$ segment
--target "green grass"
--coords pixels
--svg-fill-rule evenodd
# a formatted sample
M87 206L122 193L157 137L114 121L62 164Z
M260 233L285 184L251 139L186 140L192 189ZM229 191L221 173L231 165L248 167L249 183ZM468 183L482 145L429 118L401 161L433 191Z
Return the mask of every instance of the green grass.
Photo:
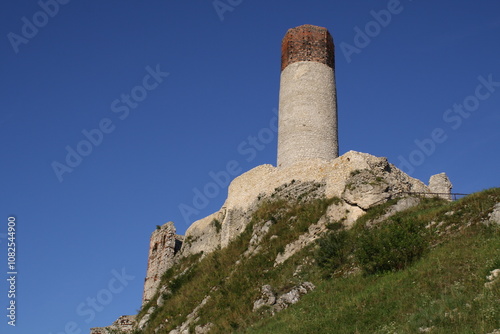
M420 328L434 327L432 333L486 333L500 327L500 283L492 290L484 288L485 277L500 259L500 238L498 233L478 233L472 235L464 234L437 248L406 270L368 276L360 275L323 281L316 290L304 297L297 305L282 312L273 318L266 319L248 329L245 333L414 333L418 333Z
M491 211L494 204L500 201L500 188L472 195L452 203L436 199L423 200L420 205L394 216L391 221L397 227L388 231L406 239L401 247L414 242L411 222L419 226L418 232L425 236L425 250L402 265L387 270L362 272L363 264L356 252L361 235L377 229L384 230L385 222L370 227L369 220L383 215L394 202L383 204L372 209L356 223L353 229L344 232L336 223L331 224L332 231L318 242L323 250L318 250L316 245L310 245L275 268L275 258L291 242L295 240L324 215L328 206L339 199L292 202L281 199L263 202L244 232L226 248L217 250L201 259L199 255L186 258L165 273L161 282L173 292L166 297L166 303L153 313L149 324L142 334L151 334L160 324L166 327L157 333L167 333L186 320L186 316L208 295L212 296L205 306L200 309L198 324L213 323L212 333L419 333L419 329L433 328L432 333L488 333L500 326L500 282L491 290L484 287L489 271L500 267L500 229L481 224ZM268 283L280 294L305 281L312 281L318 288L302 298L300 302L272 317L269 311L252 312L253 302L259 298L261 286ZM254 226L263 224L268 221L273 222L269 232L263 239L260 252L250 257L241 257L247 248ZM143 315L154 302L150 302L138 315ZM375 245L391 240L380 237ZM294 275L299 265L304 269ZM321 254L317 264L312 260ZM402 221L406 227L401 231Z
M428 252L404 270L383 272L376 275L338 275L321 282L315 291L307 295L296 305L271 318L264 319L248 328L245 333L417 333L427 328L432 328L431 333L488 333L500 327L500 281L491 289L484 288L486 277L491 270L500 268L500 234L498 228L488 227L481 223L488 216L494 204L500 202L500 188L478 193L452 203L431 199L425 200L418 206L396 215L394 221L402 219L415 222L420 225L434 221L443 222L439 228L434 225L428 228L428 236L431 240ZM341 243L348 239L355 245L360 234L365 231L367 222L385 213L390 204L384 204L374 209L358 221L355 228L341 238ZM343 254L344 264L347 268L357 265L353 256L350 263ZM339 245L339 238L332 238L331 234L324 237L323 242L329 238ZM336 270L340 265L337 261L329 270ZM336 248L334 254L340 252Z
M307 230L309 226L319 220L333 200L316 200L306 203L285 201L281 199L263 202L244 232L226 248L207 255L200 261L194 257L183 259L179 264L165 273L162 283L172 291L163 307L157 309L152 315L150 323L144 333L153 333L155 329L167 319L166 332L181 324L189 313L208 295L212 297L199 313L200 323L214 322L214 332L226 333L248 326L260 318L252 312L253 302L259 298L260 287L265 284L271 284L279 292L300 283L300 278L290 279L301 258L289 259L285 265L274 268L275 257L284 249L286 245L296 239ZM247 248L255 224L262 224L268 221L274 222L262 243L263 249L254 256L247 258L241 256ZM139 312L141 317L154 302L151 302ZM271 242L269 240L272 235L280 236ZM157 300L158 295L151 300Z

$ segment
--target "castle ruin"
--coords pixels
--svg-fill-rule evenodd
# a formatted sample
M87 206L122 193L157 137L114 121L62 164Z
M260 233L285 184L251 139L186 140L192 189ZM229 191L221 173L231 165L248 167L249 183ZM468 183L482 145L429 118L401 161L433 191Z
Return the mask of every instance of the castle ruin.
M302 198L338 198L327 210L326 214L315 226L321 231L326 230L326 223L330 221L341 221L348 228L370 208L404 193L430 194L434 192L444 193L447 200L452 186L446 174L442 173L432 177L428 185L408 175L389 162L386 158L359 152L350 151L339 157L334 52L333 40L327 29L310 25L304 25L288 30L282 42L277 167L268 164L258 166L235 178L229 185L227 199L218 211L193 223L186 231L185 236L177 235L172 221L152 232L142 304L147 310L139 320L134 316L121 316L112 326L91 329L91 334L109 334L116 330L127 332L145 328L152 313L166 302L163 295L169 292L159 285L166 270L174 266L178 259L194 254L206 254L225 247L244 231L255 211L263 200L279 197L295 200ZM276 264L282 263L307 243L299 239L278 256ZM311 243L317 235L308 239Z

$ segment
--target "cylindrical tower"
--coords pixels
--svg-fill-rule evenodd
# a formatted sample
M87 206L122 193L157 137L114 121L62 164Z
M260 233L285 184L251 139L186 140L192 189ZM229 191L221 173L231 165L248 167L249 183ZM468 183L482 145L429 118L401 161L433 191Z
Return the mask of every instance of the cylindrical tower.
M302 160L315 159L332 160L338 156L337 108L334 63L334 46L332 37L326 28L309 25L303 25L289 30L282 41L281 77L280 85L279 104L278 155L277 163L278 167L285 167Z

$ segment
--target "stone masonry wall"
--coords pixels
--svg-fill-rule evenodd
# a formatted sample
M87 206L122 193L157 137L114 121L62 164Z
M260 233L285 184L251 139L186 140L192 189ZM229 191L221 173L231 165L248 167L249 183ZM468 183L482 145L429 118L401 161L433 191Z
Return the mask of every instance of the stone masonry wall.
M439 173L441 174L437 174L430 177L429 184L430 191L434 193L439 193L441 198L445 199L450 200L452 199L450 193L451 193L452 185L448 177L445 173Z
M326 28L310 25L302 25L288 30L282 42L281 63L281 68L282 72L289 64L300 61L312 61L322 63L334 69L334 46L332 37Z
M250 219L251 214L260 201L271 196L283 185L296 182L303 183L323 183L322 190L327 198L339 197L346 203L340 211L345 213L346 209L355 215L348 217L349 223L353 221L372 205L379 204L400 192L419 192L428 193L429 189L424 183L409 176L388 162L386 158L378 157L364 153L351 151L329 162L319 159L299 162L284 168L277 168L270 165L261 165L243 174L232 181L228 190L228 196L222 208L215 214L195 222L186 231L186 239L190 240L189 245L183 246L182 257L202 250L206 254L219 247L225 247L244 230ZM212 222L215 217L221 224L217 230Z
M280 81L279 104L278 149L277 167L285 167L301 161L313 159L320 159L328 161L338 157L338 139L336 91L334 65L334 53L333 40L327 29L308 25L304 25L288 31L283 40L282 47L282 69Z
M173 221L165 224L153 232L151 236L150 243L148 261L148 267L144 285L143 301L143 305L149 301L153 297L157 290L163 273L171 267L174 263L174 256L181 248L183 237L176 234L176 230Z

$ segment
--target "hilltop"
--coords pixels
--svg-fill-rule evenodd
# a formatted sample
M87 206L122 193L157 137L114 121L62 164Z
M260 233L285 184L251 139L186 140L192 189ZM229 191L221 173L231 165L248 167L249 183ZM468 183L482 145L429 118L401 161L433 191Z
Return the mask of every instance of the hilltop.
M307 192L286 198L282 188L259 202L243 231L227 245L206 253L200 252L181 257L162 275L157 292L142 308L136 317L119 319L107 332L114 333L186 333L497 333L500 329L500 188L493 188L452 202L438 197L395 196L384 203L372 206L352 224L329 219L328 212L343 200L338 197L307 196ZM219 223L214 219L211 223L216 228ZM362 172L350 172L358 176Z

